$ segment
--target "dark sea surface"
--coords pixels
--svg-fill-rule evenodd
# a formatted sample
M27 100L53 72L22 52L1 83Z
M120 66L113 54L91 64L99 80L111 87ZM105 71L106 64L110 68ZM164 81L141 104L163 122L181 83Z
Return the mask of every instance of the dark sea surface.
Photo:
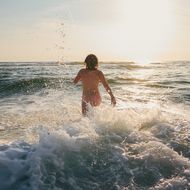
M81 117L81 84L73 85L72 81L79 70L85 66L81 63L68 63L62 64L50 62L21 63L15 62L0 63L0 190L190 190L190 184L190 62L185 61L163 63L139 64L126 62L110 63L100 63L99 68L104 74L117 100L117 105L113 108L110 104L110 97L100 84L100 89L103 101L101 106L96 108L89 108L88 117Z

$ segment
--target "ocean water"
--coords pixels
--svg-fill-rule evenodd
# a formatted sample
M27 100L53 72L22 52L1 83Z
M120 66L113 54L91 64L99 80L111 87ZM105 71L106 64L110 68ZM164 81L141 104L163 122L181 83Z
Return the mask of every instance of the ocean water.
M75 86L72 82L79 69L85 66L81 63L72 63L62 64L49 62L29 63L0 63L0 190L186 190L190 189L190 70L190 62L179 62L155 63L143 65L132 63L100 63L99 69L103 71L108 82L117 100L117 105L113 108L110 104L110 98L100 84L100 89L103 101L100 107L89 109L88 117L81 117L81 83Z

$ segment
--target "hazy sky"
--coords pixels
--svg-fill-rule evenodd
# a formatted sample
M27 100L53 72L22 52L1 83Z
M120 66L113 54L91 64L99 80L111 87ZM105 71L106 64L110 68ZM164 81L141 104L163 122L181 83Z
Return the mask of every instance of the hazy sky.
M94 53L103 61L137 61L141 62L151 61L174 60L190 60L190 0L0 0L0 61L46 61L50 60L61 61L84 60L85 56L90 53Z

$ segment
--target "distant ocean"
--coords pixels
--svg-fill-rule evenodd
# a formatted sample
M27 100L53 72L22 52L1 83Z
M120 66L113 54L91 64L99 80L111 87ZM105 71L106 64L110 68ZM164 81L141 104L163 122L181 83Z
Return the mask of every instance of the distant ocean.
M178 61L178 62L154 63L143 65L128 62L108 63L100 63L99 67L103 72L117 100L117 105L113 108L110 104L110 98L101 85L100 86L103 102L101 106L90 110L87 117L81 117L81 84L75 86L72 82L79 69L85 66L81 63L68 63L62 64L50 62L23 63L13 62L0 63L0 190L190 190L190 61Z

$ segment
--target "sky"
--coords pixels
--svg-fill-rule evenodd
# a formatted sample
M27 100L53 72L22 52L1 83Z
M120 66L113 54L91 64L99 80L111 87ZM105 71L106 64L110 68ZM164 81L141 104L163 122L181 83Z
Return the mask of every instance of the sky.
M83 61L88 54L92 53L96 54L101 61L124 61L147 62L185 60L190 60L190 0L0 0L0 61Z

